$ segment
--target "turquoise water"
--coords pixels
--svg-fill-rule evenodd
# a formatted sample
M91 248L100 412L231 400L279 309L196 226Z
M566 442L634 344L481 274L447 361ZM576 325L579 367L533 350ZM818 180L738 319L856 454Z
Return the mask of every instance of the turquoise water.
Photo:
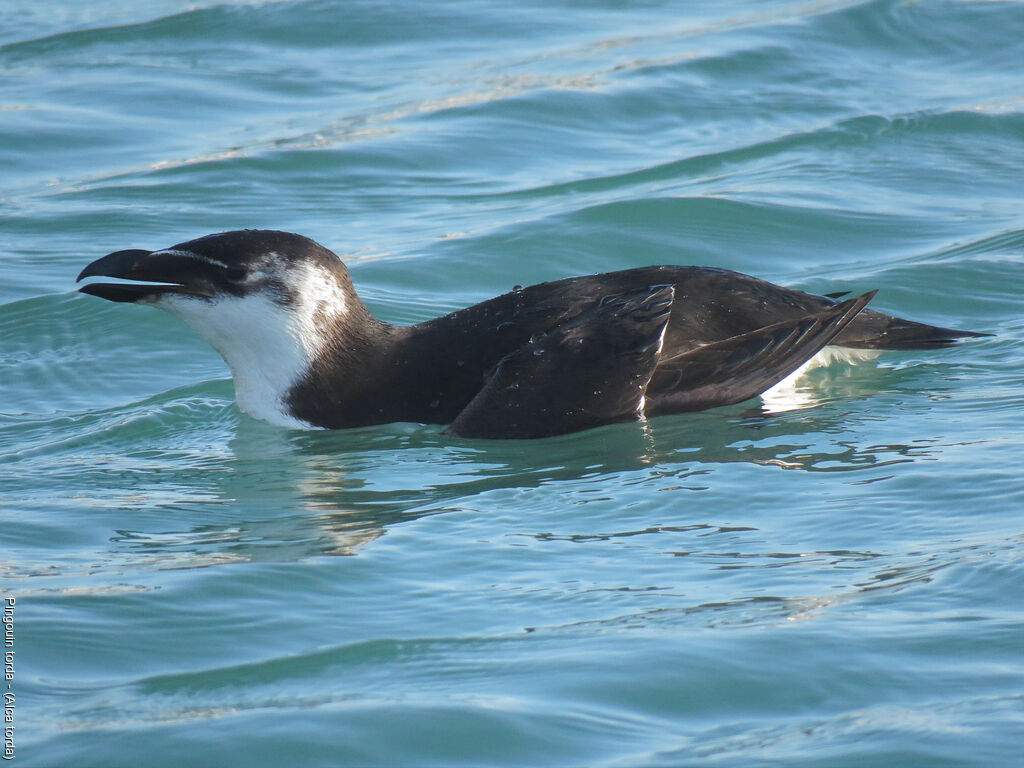
M14 606L13 764L48 766L1018 766L1024 738L1024 480L1021 469L1024 403L1024 5L1010 2L393 2L55 2L5 5L0 43L0 575ZM807 407L769 414L759 402L538 441L464 441L410 423L335 433L282 431L239 414L223 361L170 315L75 294L72 280L84 263L118 248L160 246L241 226L301 231L340 253L373 312L392 322L414 322L533 281L655 263L710 263L814 291L882 289L872 306L921 320L996 333L949 350L885 354L876 364L814 372L802 387Z

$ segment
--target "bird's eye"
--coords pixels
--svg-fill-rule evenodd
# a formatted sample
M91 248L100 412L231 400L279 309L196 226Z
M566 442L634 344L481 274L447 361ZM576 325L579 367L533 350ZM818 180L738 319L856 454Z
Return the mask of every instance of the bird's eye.
M245 276L246 272L244 268L237 266L229 266L226 270L226 274L229 280L234 281L239 281Z

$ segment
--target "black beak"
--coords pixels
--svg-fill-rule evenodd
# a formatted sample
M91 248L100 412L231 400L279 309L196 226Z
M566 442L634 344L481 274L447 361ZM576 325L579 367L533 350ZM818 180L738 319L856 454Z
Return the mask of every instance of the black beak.
M77 277L76 282L88 277L102 276L143 282L137 284L127 283L90 283L80 288L80 292L117 302L137 302L167 294L173 294L208 297L213 295L203 262L172 252L155 252L133 249L114 252L87 265Z

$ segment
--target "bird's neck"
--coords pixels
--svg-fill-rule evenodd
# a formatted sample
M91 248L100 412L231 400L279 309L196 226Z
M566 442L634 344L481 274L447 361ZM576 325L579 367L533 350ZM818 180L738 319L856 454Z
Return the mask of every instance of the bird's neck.
M161 305L176 314L203 337L225 359L234 380L237 405L243 412L276 425L297 428L317 426L296 415L289 396L301 382L316 376L327 390L340 387L349 371L356 366L386 325L372 317L353 290L330 280L319 284L294 293L296 300L282 303L266 293L223 298L213 302L175 301Z
M260 298L223 301L217 311L204 318L205 323L192 325L215 350L219 352L231 370L237 405L245 413L279 426L306 428L310 426L290 414L285 404L286 396L292 385L306 374L322 345L321 331L306 318L282 310L272 301Z

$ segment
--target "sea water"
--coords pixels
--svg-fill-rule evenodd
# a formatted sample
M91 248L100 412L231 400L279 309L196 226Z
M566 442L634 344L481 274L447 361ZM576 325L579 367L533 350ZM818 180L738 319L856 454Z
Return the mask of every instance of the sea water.
M925 0L712 2L311 0L279 2L14 2L0 10L0 567L5 626L4 747L23 766L929 766L1018 767L1024 750L1024 480L1021 469L1024 407L1024 7L1020 3ZM872 306L917 320L996 334L945 350L905 352L810 372L796 384L792 408L741 405L535 441L475 441L446 437L437 426L399 424L339 432L289 432L239 414L225 363L171 315L74 293L74 277L87 262L118 248L160 248L204 234L249 226L308 234L342 256L371 311L389 322L412 323L535 281L657 263L713 264L815 292L880 290Z

